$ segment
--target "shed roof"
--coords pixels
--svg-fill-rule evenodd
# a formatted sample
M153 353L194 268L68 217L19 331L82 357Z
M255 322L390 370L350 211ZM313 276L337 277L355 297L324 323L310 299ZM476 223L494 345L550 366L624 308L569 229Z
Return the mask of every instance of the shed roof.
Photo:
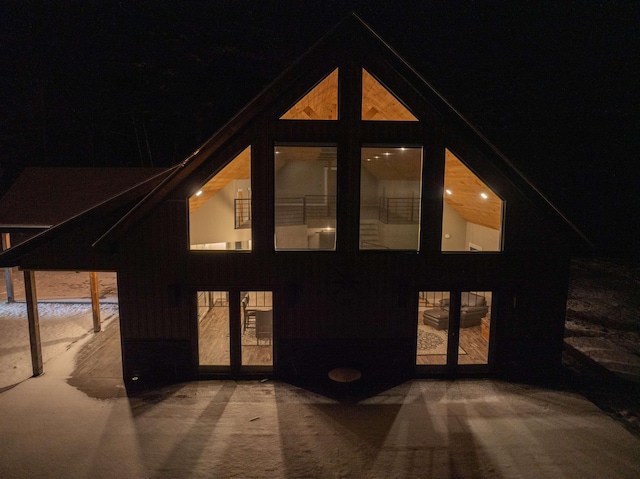
M90 267L88 263L83 263L89 256L89 262L100 263L101 255L96 251L90 251L96 237L100 235L145 195L155 188L173 170L158 168L140 168L141 180L133 184L134 174L129 178L131 182L113 183L123 187L108 197L106 192L87 199L87 203L79 203L71 204L71 200L63 200L60 204L68 204L65 214L71 214L48 228L25 241L8 249L0 254L0 265L9 266L21 265L24 258L46 245L52 245L53 249L61 247L55 242L70 232L77 232L85 224L91 225L90 234L72 235L76 241L81 243L85 254L72 269L85 269ZM9 231L14 230L29 229L26 223L15 225L0 225L0 230ZM108 266L94 269L113 269L107 258ZM52 255L40 252L40 256L47 257ZM88 184L86 188L77 188L91 191ZM93 187L100 184L96 179ZM76 199L83 197L79 193ZM38 263L39 268L43 267Z
M0 230L26 229L35 227L46 228L60 223L115 196L120 193L166 170L161 168L58 167L29 167L24 170L0 200Z

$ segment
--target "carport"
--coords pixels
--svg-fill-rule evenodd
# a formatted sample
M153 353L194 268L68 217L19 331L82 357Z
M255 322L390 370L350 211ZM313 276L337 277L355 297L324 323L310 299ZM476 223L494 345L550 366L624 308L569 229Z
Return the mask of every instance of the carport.
M15 248L29 240L36 240L40 233L69 222L86 211L132 189L165 170L157 168L71 168L67 167L53 168L34 167L24 169L0 200L0 231L2 242L2 253ZM33 376L43 374L42 346L41 346L35 269L20 267L24 277L25 300L27 311ZM100 305L98 287L98 269L88 271L90 282L88 294L91 300L94 332L101 331ZM16 301L14 283L14 267L4 267L4 278L8 303ZM76 268L63 267L59 270L76 270ZM49 270L54 271L59 269L53 264ZM74 266L84 266L82 259ZM77 263L71 258L67 258L68 263ZM113 270L101 268L100 272ZM21 256L18 250L16 257Z

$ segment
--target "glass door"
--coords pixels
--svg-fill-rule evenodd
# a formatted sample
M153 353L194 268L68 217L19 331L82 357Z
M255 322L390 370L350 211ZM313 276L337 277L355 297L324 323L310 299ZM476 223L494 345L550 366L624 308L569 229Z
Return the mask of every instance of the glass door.
M420 291L418 301L416 365L421 366L439 365L444 366L469 365L488 365L490 355L492 303L493 295L491 291L465 291L453 293L449 291Z
M199 366L216 368L222 371L237 372L243 367L252 368L258 367L262 371L273 366L273 295L271 291L197 291L198 326L198 346Z

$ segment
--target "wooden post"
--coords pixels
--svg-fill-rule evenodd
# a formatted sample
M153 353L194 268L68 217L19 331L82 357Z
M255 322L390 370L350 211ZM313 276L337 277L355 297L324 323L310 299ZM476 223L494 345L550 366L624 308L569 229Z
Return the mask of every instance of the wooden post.
M93 318L93 329L95 333L100 332L101 330L100 303L99 305L98 277L97 272L90 272L90 279L91 299Z
M13 273L12 268L8 268L4 268L4 273L6 286L7 298L8 303L14 303L14 296ZM10 233L2 233L2 251L8 250L11 246Z
M43 373L43 365L40 336L39 321L35 276L35 272L24 270L24 280L26 300L30 341L33 375L38 376Z

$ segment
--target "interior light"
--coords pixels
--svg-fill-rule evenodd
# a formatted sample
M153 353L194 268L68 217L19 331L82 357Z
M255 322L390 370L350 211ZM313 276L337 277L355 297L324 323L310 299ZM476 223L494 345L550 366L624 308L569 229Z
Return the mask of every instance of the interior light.
M483 192L483 193L480 194L480 195L483 199L487 199L488 197L488 195L487 194Z
M389 152L382 153L386 156L390 156L392 154L390 152Z
M447 189L445 190L448 195L451 195L452 193L450 189Z
M196 196L200 196L202 194L202 190L200 190L196 192L195 195Z

